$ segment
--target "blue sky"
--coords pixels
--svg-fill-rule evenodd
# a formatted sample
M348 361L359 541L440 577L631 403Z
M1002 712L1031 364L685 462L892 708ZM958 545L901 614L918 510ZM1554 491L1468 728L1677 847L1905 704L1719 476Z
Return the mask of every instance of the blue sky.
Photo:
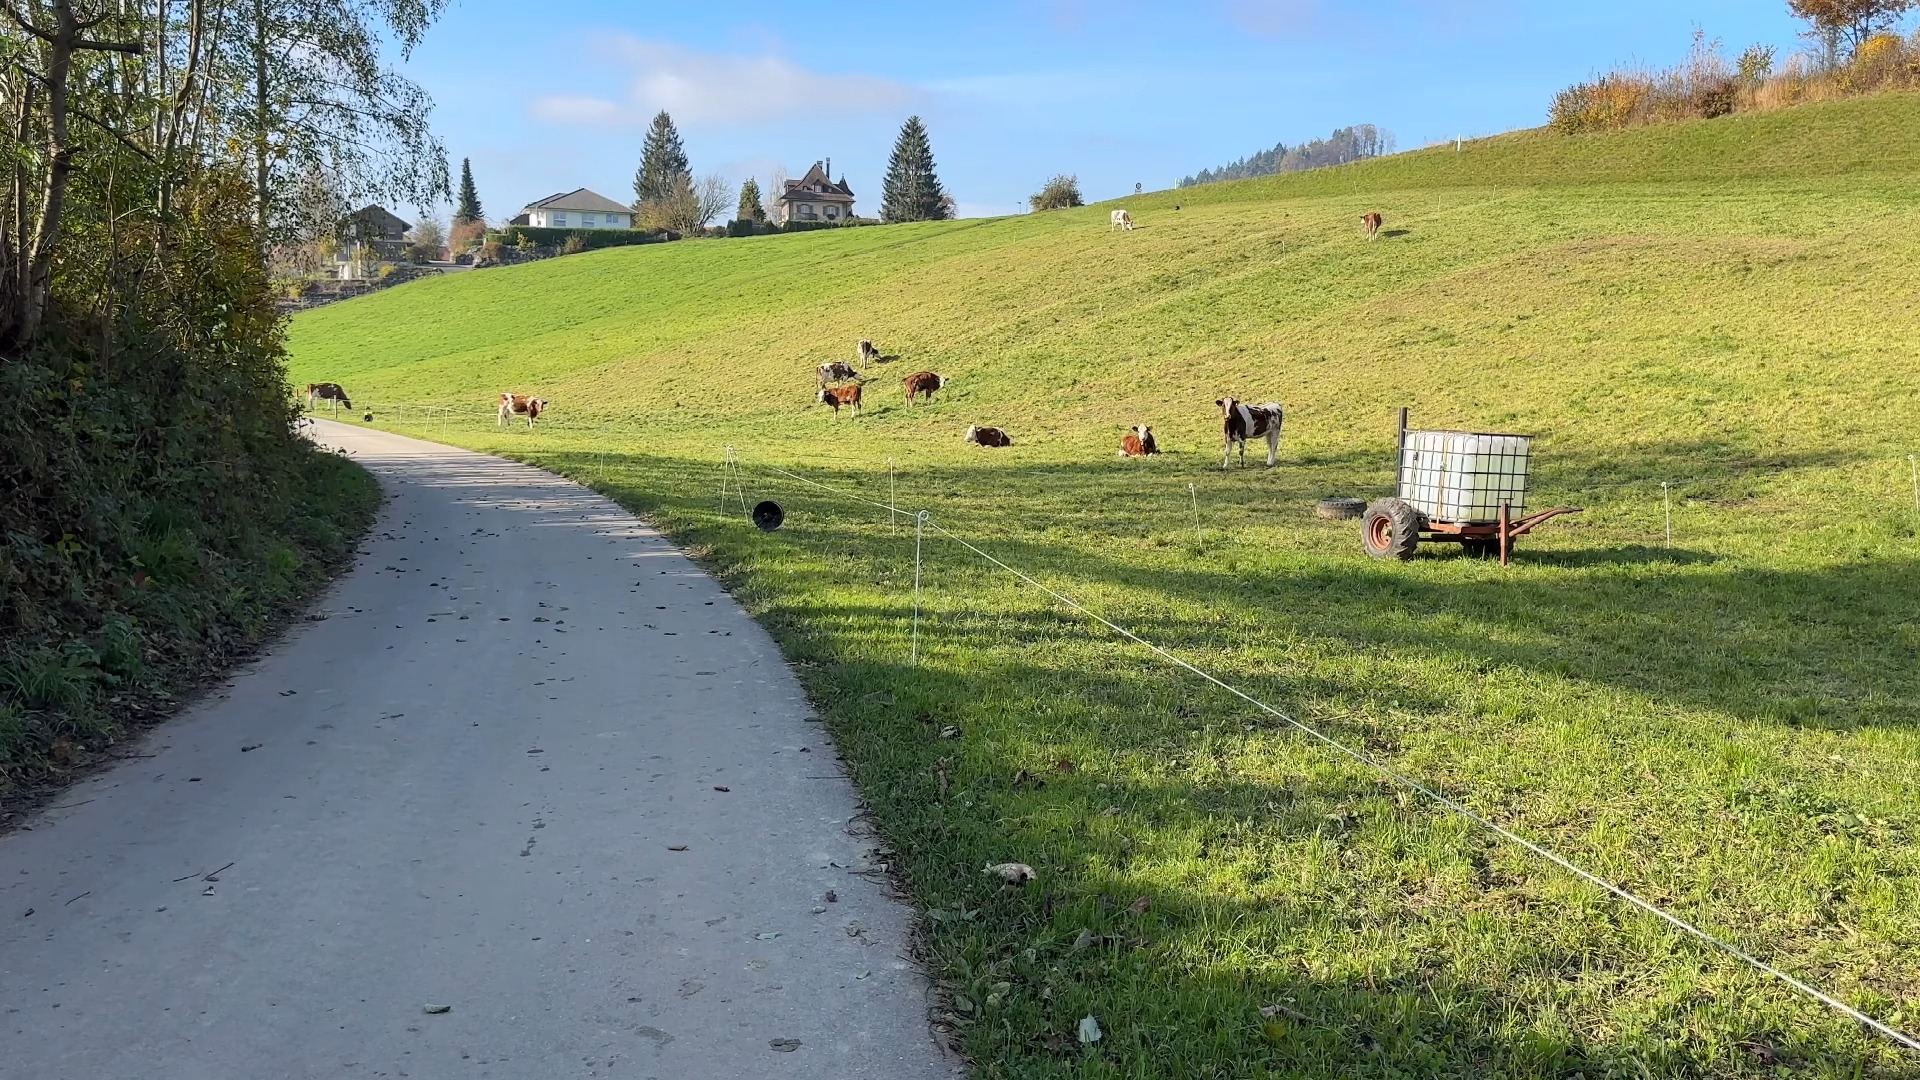
M966 216L1013 213L1049 175L1075 172L1089 200L1172 186L1180 177L1280 142L1297 143L1351 123L1372 122L1394 133L1401 149L1539 124L1554 90L1622 61L1670 65L1685 55L1695 26L1724 39L1730 54L1755 41L1794 49L1798 28L1780 0L1191 0L1184 4L1123 0L1042 0L933 6L874 3L640 3L633 0L457 0L403 69L434 95L435 123L455 161L470 156L485 209L495 221L548 194L583 186L627 202L645 123L663 106L676 118L696 172L767 181L777 167L794 177L825 156L853 187L862 213L875 214L885 160L902 119L916 112L927 121L942 178Z

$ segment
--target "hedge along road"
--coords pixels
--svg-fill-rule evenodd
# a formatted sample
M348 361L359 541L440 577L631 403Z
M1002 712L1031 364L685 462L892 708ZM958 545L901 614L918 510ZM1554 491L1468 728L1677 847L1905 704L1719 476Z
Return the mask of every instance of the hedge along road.
M948 1077L960 1072L929 1035L925 979L902 958L910 913L859 871L872 844L851 827L856 797L772 642L713 581L641 522L593 492L526 466L362 429L321 423L319 439L345 449L380 477L391 498L358 563L314 616L214 696L154 733L137 756L87 781L0 844L0 1074L43 1078L442 1077Z

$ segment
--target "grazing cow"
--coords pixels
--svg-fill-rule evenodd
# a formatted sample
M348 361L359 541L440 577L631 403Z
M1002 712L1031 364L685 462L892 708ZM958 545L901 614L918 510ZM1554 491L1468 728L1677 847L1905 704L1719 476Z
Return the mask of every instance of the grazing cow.
M1004 431L991 427L969 426L964 438L966 442L986 447L1008 447L1012 445L1011 440Z
M863 339L858 342L857 351L859 361L868 364L878 362L882 355L871 339Z
M548 408L548 402L544 399L531 395L525 395L503 392L500 396L500 402L498 412L498 425L505 426L514 415L526 415L529 429L533 428L538 416Z
M1123 437L1120 453L1122 457L1135 457L1153 455L1160 453L1149 425L1138 425Z
M1110 230L1119 229L1130 231L1134 228L1134 224L1128 212L1122 208L1111 211L1110 220Z
M850 406L854 415L859 416L862 411L862 389L859 383L847 386L835 387L823 387L820 391L817 399L820 403L829 405L833 408L836 419L842 406Z
M859 374L851 364L841 361L835 361L827 364L820 365L818 369L819 386L824 387L830 382L857 379Z
M1229 397L1215 401L1222 411L1225 452L1223 456L1223 469L1229 466L1234 445L1239 443L1241 462L1244 467L1246 444L1250 438L1266 437L1268 446L1267 466L1275 466L1283 421L1283 407L1277 402L1253 405Z
M930 404L933 393L944 388L948 380L943 376L930 371L922 371L914 374L903 380L906 393L906 406L912 407L917 395L924 395Z
M307 385L308 410L313 412L319 400L326 400L330 402L330 409L336 411L342 405L351 410L352 406L347 394L339 384L330 382Z
M1376 239L1383 225L1383 216L1376 212L1367 212L1362 219L1365 230L1370 240Z

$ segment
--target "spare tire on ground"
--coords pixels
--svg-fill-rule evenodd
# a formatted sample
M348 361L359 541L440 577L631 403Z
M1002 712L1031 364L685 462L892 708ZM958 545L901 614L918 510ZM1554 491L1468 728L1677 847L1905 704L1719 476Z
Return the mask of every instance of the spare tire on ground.
M1317 502L1314 512L1318 518L1333 520L1343 520L1359 518L1365 511L1366 503L1362 499L1342 497L1328 497Z

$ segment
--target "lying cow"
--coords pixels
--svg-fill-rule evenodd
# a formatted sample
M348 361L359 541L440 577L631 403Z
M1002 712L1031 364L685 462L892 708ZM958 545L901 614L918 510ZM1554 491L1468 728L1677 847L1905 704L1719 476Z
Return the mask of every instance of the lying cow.
M850 363L840 361L836 361L821 365L817 369L818 373L819 385L824 387L831 382L852 380L858 378L859 374Z
M991 427L969 426L964 438L966 442L986 447L1008 447L1012 445L1011 441L1004 431Z
M338 383L326 382L307 385L308 411L316 410L318 400L326 400L330 402L330 409L337 411L337 407L344 406L351 410L352 404L343 388Z
M944 388L948 379L931 371L923 371L912 375L903 380L906 393L906 406L912 407L917 396L924 395L927 401L931 403L933 393Z
M1370 240L1376 239L1384 223L1382 215L1376 212L1367 212L1362 218L1364 228Z
M525 395L503 392L500 396L500 402L498 412L498 425L505 426L514 415L526 415L529 429L533 428L538 416L548 408L548 402L544 399L530 395Z
M1133 230L1134 224L1128 212L1122 208L1111 211L1110 220L1110 231L1121 229L1128 231Z
M863 363L870 364L878 362L882 355L871 339L864 339L858 342L857 349L858 360Z
M1160 453L1149 425L1136 425L1122 440L1120 454L1124 457L1135 457L1153 455Z
M1238 443L1243 467L1247 440L1265 437L1268 445L1267 466L1275 466L1283 421L1283 408L1278 402L1271 402L1259 405L1251 405L1229 397L1217 400L1216 405L1222 409L1225 450L1222 469L1229 467L1234 446Z
M859 383L847 386L835 387L823 387L820 391L817 399L820 403L829 405L833 408L836 419L842 406L849 406L856 417L862 413L862 389Z

